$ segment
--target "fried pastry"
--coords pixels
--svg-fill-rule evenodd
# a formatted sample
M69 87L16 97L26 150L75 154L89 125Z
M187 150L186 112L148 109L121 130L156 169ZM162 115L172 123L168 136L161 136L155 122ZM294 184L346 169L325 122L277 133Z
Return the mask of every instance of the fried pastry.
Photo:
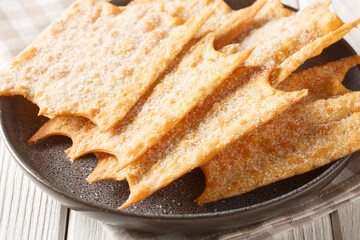
M86 117L104 129L109 129L123 117L145 91L160 75L170 64L188 43L212 13L211 9L185 21L178 17L173 17L157 8L117 7L104 0L79 0L70 7L67 12L51 25L21 53L13 59L0 73L0 95L22 95L39 106L40 110L39 114L52 118L56 116L71 115Z
M195 168L203 165L232 142L265 123L285 110L306 95L305 91L291 92L283 92L275 89L268 83L269 77L264 70L257 71L252 69L250 80L240 74L249 75L249 70L244 67L244 73L235 72L233 75L239 85L228 94L221 93L222 97L216 99L216 93L211 95L212 99L195 109L166 136L161 141L128 167L126 175L130 188L130 195L128 199L120 208L121 209L145 198ZM283 61L291 66L279 64L283 69L297 69L308 57L321 53L318 44L314 45L313 54L309 54L308 46L303 47L296 56L296 61ZM340 36L351 30L359 21L352 23L346 24L334 31L315 41L317 43L323 43L322 48L326 47L338 40ZM270 82L280 83L276 79ZM304 50L308 54L301 54ZM289 71L278 71L285 72L290 75ZM292 66L293 62L298 66ZM227 86L226 90L232 88Z
M347 90L341 83L348 69L360 63L360 56L354 56L297 73L292 75L279 85L279 89L286 91L295 91L305 88L309 89L309 95L280 115L236 141L218 154L201 168L205 175L206 181L206 187L202 195L197 200L198 204L202 204L239 195L265 185L312 170L345 156L354 151L360 149L360 123L359 106L360 93Z
M283 74L282 79L287 73L291 72L297 68L301 64L297 63L299 56L306 54L305 58L309 58L315 55L319 54L323 47L331 44L325 41L336 41L344 35L343 31L349 31L356 23L344 26L332 34L329 34L327 38L323 38L316 41L308 45L301 51L300 51L289 58L281 65L277 69L274 74L274 76L276 72L279 75ZM277 15L276 14L280 8L279 5L275 4L275 8L272 4L269 8L267 4L263 8L255 18L262 19L260 22L269 22L265 25L263 34L268 31L272 24L277 24L275 20L273 22L273 18L278 20L281 16ZM323 4L317 4L309 7L309 10L306 9L302 10L306 12L308 11L313 12L313 8L320 8L322 15L327 16L327 21L324 20L323 22L327 22L322 28L327 29L333 29L326 24L331 23L333 25L338 26L340 21L334 14L329 12L327 8L327 3ZM91 179L101 180L102 178L107 179L117 179L111 175L117 175L115 168L109 168L107 171L103 168L104 164L97 166L102 169L100 169L89 176L90 181L92 181ZM311 28L319 28L311 22L314 20L309 20L310 24L305 24L313 27ZM257 34L261 36L260 32L262 28L257 25ZM308 40L314 37L307 37L302 40L298 40L303 43L307 38ZM301 13L300 15L300 19L303 19L305 14ZM285 32L283 32L282 35L290 35ZM282 23L289 21L284 19L286 20L281 20ZM294 20L289 20L291 22L299 22ZM100 174L101 173L102 177L97 176L96 174ZM289 46L285 40L285 45ZM279 62L280 57L276 58ZM263 18L264 19L260 18L262 13ZM273 45L277 42L275 39ZM259 39L257 36L254 40ZM289 30L287 31L291 32L294 30ZM272 1L276 3L278 1ZM299 34L303 34L300 31ZM267 47L270 49L272 47ZM293 19L293 16L290 17ZM310 30L307 32L311 32ZM101 161L105 161L104 159ZM301 56L300 59L301 62Z
M271 5L267 2L277 2L270 4L274 7L284 9L279 0L257 0L252 6L237 10L232 9L222 0L214 0L210 1L198 0L135 0L130 3L130 5L135 5L143 7L150 6L157 4L163 6L164 10L173 16L182 17L180 18L187 19L197 15L200 10L202 11L208 9L217 9L201 28L195 37L200 37L204 36L209 32L214 32L216 36L215 43L215 49L219 49L232 42L252 21L255 15L255 18L258 12L264 5Z
M149 107L141 101L137 104L124 120L112 129L106 132L82 118L71 118L63 117L52 120L41 129L29 142L36 142L39 138L56 133L64 132L73 137L73 146L67 151L68 155L72 160L87 153L99 151L114 154L119 160L118 169L123 167L142 155L147 149L153 145L165 134L174 127L179 120L201 100L201 98L209 94L218 84L210 85L204 88L205 92L193 93L185 88L181 89L186 94L181 97L174 96L172 101L178 100L185 110L178 114L179 107L175 107L171 110L167 108L168 104L164 102L161 105L161 96L157 92L165 91L160 89L165 84L161 84L155 88L156 92L152 93L150 100L143 98L145 102L152 101L154 108ZM284 60L284 55L296 52L306 41L310 42L319 35L323 34L323 28L329 31L342 22L334 14L328 11L327 4L315 4L290 17L281 19L273 24L278 26L287 22L293 23L285 26L284 31L278 34L282 38L286 36L299 39L296 46L288 41L279 41L277 37L272 37L266 44L266 54L270 48L275 52L270 54L273 58L267 66ZM298 56L294 55L284 64L279 67L279 74L285 74L290 73L300 65L296 63ZM302 51L297 54L299 55L308 54L307 58L312 57L312 53L320 54L313 49L319 48L321 50L325 44L323 39L308 46L308 52ZM138 108L143 108L142 112L149 111L149 113L144 117L150 120L150 125L140 117L133 117L140 113ZM312 18L308 18L306 22L303 16L312 13L314 16L314 9L318 9L319 14ZM344 35L341 32L337 34L327 35L334 38L330 41L336 41L335 37ZM298 32L292 29L294 23L302 27L297 27ZM257 58L257 55L251 54L249 58L252 59ZM187 85L188 89L197 90L190 85ZM266 25L264 32L267 32L269 25ZM136 126L147 126L149 130L143 127L141 128ZM350 29L354 25L349 25L346 30ZM279 49L279 43L285 45ZM308 34L303 33L305 27ZM223 76L228 76L227 72L225 71ZM195 76L191 79L195 84ZM153 101L157 98L159 98L158 102ZM264 13L265 17L270 14ZM76 132L76 134L71 133L70 131ZM254 46L259 43L254 42ZM231 72L235 69L231 67ZM210 64L208 68L212 68ZM184 72L187 70L179 70ZM209 79L208 83L212 83Z
M360 93L350 93L339 82L348 68L358 62L359 58L355 57L290 75L295 70L306 60L321 53L323 49L337 41L359 23L360 19L344 25L336 15L328 10L329 2L314 4L296 13L283 8L278 0L259 1L247 9L233 11L220 0L209 1L189 0L187 6L184 1L136 0L127 7L121 10L121 14L132 8L145 9L151 6L157 14L171 14L170 18L193 19L199 8L205 9L208 20L177 54L177 58L169 60L157 74L161 77L143 87L136 82L128 94L137 94L134 103L125 106L119 119L106 127L96 125L87 118L63 116L50 119L28 142L33 143L48 135L61 134L72 137L73 145L66 151L71 160L90 152L95 152L99 160L96 169L88 178L89 183L103 179L128 180L131 192L129 198L120 208L124 208L143 199L195 168L202 165L209 186L198 200L200 204L240 194L253 188L275 181L272 176L286 177L327 163L336 157L355 149L359 140L355 130L360 122L360 116L357 112ZM268 136L279 135L280 131L274 128L280 125L306 135L304 143L293 136L291 146L286 145L276 156L285 152L295 171L289 171L290 163L271 172L262 179L255 171L253 177L258 185L251 179L240 186L232 183L224 191L222 182L216 178L227 169L226 161L228 157L234 166L234 171L224 180L229 182L245 171L243 165L239 165L225 154L220 165L216 159L241 140L280 119L285 114L290 120L282 120L270 130ZM339 148L322 154L322 148L327 149L333 147L332 136L344 143ZM245 169L273 166L274 162L253 162ZM315 164L300 162L309 155L299 152L313 146L310 158ZM323 71L328 68L336 73L333 77ZM315 76L317 84L311 84L315 79L307 80L311 73ZM298 130L300 122L305 121L304 130ZM202 36L209 31L215 32L200 40ZM347 137L355 141L355 145L345 141ZM340 130L347 126L350 131L345 133ZM327 80L331 84L322 92ZM260 139L259 132L252 141ZM218 8L212 15L209 9ZM245 13L250 14L249 20L244 17ZM214 155L216 166L212 165ZM309 89L310 96L303 88ZM226 46L232 40L234 44ZM145 67L151 64L144 62ZM326 98L341 95L332 99ZM317 134L313 139L311 134Z
M215 50L213 45L214 41L214 33L210 35L194 46L189 51L184 53L174 67L166 72L163 78L159 80L152 90L140 100L123 120L118 123L115 127L108 131L103 131L88 120L84 118L66 117L59 117L49 120L28 142L35 142L42 137L59 133L65 133L71 137L73 141L73 145L67 152L71 159L74 159L89 152L100 151L111 153L115 155L118 159L117 167L122 168L138 157L142 155L146 150L157 142L170 130L193 108L208 95L238 67L250 54L252 50L231 54L223 53Z

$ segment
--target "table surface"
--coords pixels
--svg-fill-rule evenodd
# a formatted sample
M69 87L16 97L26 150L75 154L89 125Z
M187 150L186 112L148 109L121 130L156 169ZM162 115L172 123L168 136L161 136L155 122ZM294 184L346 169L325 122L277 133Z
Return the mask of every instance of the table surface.
M6 148L2 140L0 142L0 239L50 239L54 240L73 239L80 240L84 239L91 240L100 240L109 238L103 228L101 223L63 206L36 187L23 173L19 166L15 162ZM333 212L321 218L287 232L281 233L275 236L274 239L360 239L360 200ZM333 0L332 9L341 17L344 22L348 22L360 16L360 0ZM358 53L360 53L360 36L359 32L354 31L346 38ZM317 1L311 0L283 0L283 3L287 4L295 8L301 8L308 4Z

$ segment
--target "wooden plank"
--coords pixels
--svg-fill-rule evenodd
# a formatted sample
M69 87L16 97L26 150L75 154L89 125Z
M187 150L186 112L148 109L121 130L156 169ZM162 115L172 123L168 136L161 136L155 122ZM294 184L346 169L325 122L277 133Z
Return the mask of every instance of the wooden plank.
M332 223L333 234L334 240L344 240L341 228L341 225L338 211L334 211L334 212L330 214Z
M334 0L330 8L336 13L339 15L342 20L346 23L353 21L358 18L360 18L360 1L354 0ZM354 49L357 53L358 54L360 54L360 32L359 27L354 29L348 34L344 37Z
M55 239L63 240L65 232L67 209L41 191L25 176L20 168L11 157L2 140L0 140L0 228L0 239Z
M330 9L340 16L340 18L346 23L350 22L355 20L355 19L360 17L360 1L356 0L333 0L331 6L330 4ZM350 44L359 55L360 53L360 42L357 40L360 39L360 31L359 29L355 29L345 36L345 38ZM299 9L301 9L311 4L318 2L322 2L324 0L299 0L298 5ZM289 1L292 2L292 0L284 0L281 2L285 3Z
M356 0L333 0L331 6L330 4L330 9L340 16L343 22L348 23L355 20L355 19L360 17L360 1ZM354 29L348 34L344 37L354 49L357 53L358 54L360 54L360 41L357 39L360 39L360 31L357 27L357 29ZM299 8L301 9L313 3L320 2L324 1L322 0L299 0L298 3Z
M62 240L65 238L65 234L67 215L67 208L62 206L57 202L39 189L25 176L20 168L11 157L4 144L2 139L0 139L0 239L41 239ZM46 21L52 21L63 12L65 6L70 4L72 0L62 0L63 6L56 0L50 1L40 1L35 4L40 4L38 8L44 7L43 15L38 15L31 18L35 22L41 22L44 29ZM12 13L17 13L18 15L10 17L12 26L15 29L23 29L24 21L16 21L18 16L26 16L27 13L23 7L29 2L23 1L1 0L0 8L8 10ZM21 36L19 42L21 45L16 46L20 49L32 40L41 31L30 21L26 31L20 31ZM0 57L0 65L5 64L11 56L10 51L9 54L5 54ZM5 43L2 40L0 44Z
M301 9L311 4L318 2L322 2L325 0L299 0L299 8Z
M335 240L350 239L359 239L360 237L360 200L357 201L351 204L345 206L339 209L331 215L332 219L334 231L334 232L338 233L334 234L335 238ZM341 234L338 234L340 231Z
M325 239L329 240L333 239L332 228L331 222L330 215L327 215L323 217L306 224L293 229L287 232L276 235L273 239L278 240L296 240L301 239L306 240L321 239Z
M109 239L109 237L102 227L102 223L98 221L88 217L78 212L74 211L70 211L68 226L67 236L66 240L80 240L84 239L89 240L102 240Z
M282 3L293 8L298 9L299 7L298 0L281 0Z

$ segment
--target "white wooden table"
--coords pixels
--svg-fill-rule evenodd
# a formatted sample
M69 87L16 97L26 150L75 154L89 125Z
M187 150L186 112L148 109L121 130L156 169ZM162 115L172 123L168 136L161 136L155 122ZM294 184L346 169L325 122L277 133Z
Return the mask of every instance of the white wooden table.
M65 239L72 240L95 240L110 239L106 232L104 231L101 223L69 209L61 205L38 188L25 176L20 168L11 157L2 140L0 140L0 239L42 239L61 240ZM284 233L278 234L274 239L334 239L338 240L345 239L360 239L360 201L358 201L310 223ZM360 0L333 0L333 10L339 14L343 21L348 22L360 16ZM351 33L347 39L359 54L360 52L360 31ZM283 2L296 8L304 6L315 0L283 0Z

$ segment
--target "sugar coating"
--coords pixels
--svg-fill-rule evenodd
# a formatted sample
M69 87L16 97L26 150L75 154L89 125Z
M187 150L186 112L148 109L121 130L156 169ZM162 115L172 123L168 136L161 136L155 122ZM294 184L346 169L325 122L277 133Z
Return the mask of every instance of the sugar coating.
M157 4L162 6L164 10L173 16L182 17L180 18L186 19L194 16L205 9L215 9L215 11L198 32L195 37L201 37L205 35L209 32L214 32L216 36L215 43L216 49L219 49L230 43L243 31L245 27L251 23L256 14L263 6L268 4L266 0L258 0L250 7L237 10L233 10L222 0L149 0L135 0L130 3L132 5L145 6ZM273 2L274 0L269 1Z
M148 151L134 163L129 165L127 179L129 183L131 192L129 199L122 207L125 207L141 199L173 181L191 170L204 164L214 156L215 154L240 136L262 124L281 112L304 96L307 91L294 92L288 93L279 91L271 87L268 82L268 74L255 72L249 81L244 82L233 92L221 99L217 99L213 94L211 99L204 100L204 103L196 108L191 112L167 135L156 145ZM261 108L261 113L256 110ZM237 79L233 81L238 81L242 79Z
M279 114L306 94L305 92L294 92L290 93L278 92L271 87L266 76L266 68L273 66L272 61L277 65L285 58L277 56L284 54L293 54L298 49L302 50L302 46L297 46L292 50L293 45L286 42L279 42L274 38L273 47L270 55L274 57L269 60L269 64L265 63L259 71L252 72L253 68L245 67L244 73L251 72L250 78L244 77L237 70L234 75L239 85L225 97L213 102L208 109L201 109L196 116L191 118L191 111L185 119L184 127L180 122L169 134L173 134L170 141L165 137L156 145L135 162L129 166L127 177L131 193L128 200L119 208L124 208L144 198L178 178L189 171L204 164L229 144ZM295 63L299 66L309 57L321 53L318 47L312 48L313 54L296 54L296 61L284 61L287 65L281 65L285 69L292 69L294 66L286 66ZM327 26L328 32L322 32L327 38L332 39L332 35L338 36L338 32L332 32L333 28ZM310 38L306 37L303 43L309 45L317 38ZM281 44L285 45L290 50L280 51ZM334 16L332 14L317 16L326 18ZM303 18L300 18L302 22L297 23L307 25ZM295 16L301 16L300 10ZM314 31L309 31L318 36ZM232 87L227 87L226 92ZM255 111L261 108L261 112ZM311 23L310 28L314 28ZM290 75L291 71L286 73ZM292 96L286 94L293 94Z
M237 37L236 42L242 42L244 38L250 37L255 31L263 31L262 30L265 24L270 24L270 22L276 22L280 18L292 15L294 13L287 9L281 4L280 0L268 0L265 5L260 10L239 36ZM176 16L184 17L188 15L190 11L192 14L194 13L192 9L196 4L201 4L203 8L207 6L203 6L204 3L212 3L220 4L222 7L220 9L224 9L224 12L227 12L228 6L222 1L194 1L192 4L189 4L189 1L186 1L187 4L184 4L185 1L165 1L165 8L171 14ZM91 182L105 180L105 179L112 179L112 180L123 180L123 174L121 174L120 178L118 177L118 171L117 168L112 167L110 168L106 162L106 158L109 158L109 162L113 162L114 156L104 154L100 155L103 157L99 159L99 163L92 174L88 178ZM153 3L154 1L149 1L149 0L136 0L131 2L131 4ZM210 18L208 22L214 19L216 23L216 17L219 15L218 10ZM228 46L236 46L236 45L227 45L223 49L228 48ZM205 24L200 31L203 30L207 25ZM164 1L156 1L157 2L163 3ZM225 86L229 86L229 84L225 84ZM228 29L232 28L228 26ZM223 88L223 92L225 89ZM229 92L231 91L228 89ZM255 44L252 45L255 46ZM231 49L228 49L230 51Z
M104 0L79 0L72 5L63 16L50 26L21 53L10 62L0 73L0 95L22 95L37 104L40 108L40 114L51 118L61 115L78 115L86 117L105 129L109 128L125 115L144 92L157 78L176 57L176 56L191 39L211 14L208 10L197 17L191 18L185 21L178 17L173 17L155 6L153 8L127 7L120 8L113 5Z
M181 120L185 115L218 86L250 55L251 50L233 54L228 54L213 50L214 34L209 34L206 38L196 44L182 54L170 69L165 72L162 78L158 80L154 88L149 90L131 110L124 119L109 131L103 131L98 127L80 118L58 117L53 119L46 123L30 141L35 141L40 138L44 137L44 134L52 134L52 132L60 132L67 133L73 140L73 146L67 152L68 156L73 159L90 152L98 151L107 152L115 155L118 160L118 168L122 168L143 154L146 150L157 142Z
M174 122L166 121L161 125L158 123L165 131L162 132L151 130L157 126L149 124L145 124L151 132L146 134L145 128L139 128L144 135L134 133L132 126L135 124L130 124L130 127L126 127L129 131L123 130L140 111L133 111L129 115L131 120L121 121L120 127L116 127L116 132L120 134L106 133L102 134L96 129L90 131L76 131L80 134L72 134L74 143L75 143L71 149L67 151L69 157L73 159L81 155L92 151L99 150L114 154L118 157L121 164L116 168L109 169L107 173L111 174L117 169L124 165L123 162L128 163L140 156L144 152L157 141L177 123L175 118ZM258 22L268 22L274 25L281 17L291 15L292 13L285 9L279 1L269 1L260 11L256 18ZM70 132L66 129L72 126L66 126L75 119L69 120L61 118L53 121L45 126L48 128L47 133L48 135L50 131L50 127L54 131L58 131ZM250 27L256 28L257 32L264 32L268 31L268 24L261 27L252 23L246 31L254 34ZM144 108L142 109L148 109L141 101L136 105ZM167 7L169 12L171 8L178 9L172 5ZM290 63L285 66L298 66L294 63ZM32 139L43 137L45 137L38 134ZM312 25L305 22L304 25L313 27ZM129 140L129 134L133 139L135 135L135 140ZM303 14L299 14L301 21L303 17ZM169 1L168 3L175 3L178 1ZM150 141L146 142L146 137L150 138ZM278 40L274 40L274 44L275 46ZM44 133L44 131L40 129L39 133ZM154 118L154 113L150 113L146 116L152 114ZM304 9L306 13L309 9ZM159 133L158 137L156 137L156 133ZM86 129L92 129L87 126ZM286 46L289 44L282 43ZM323 5L315 5L323 7ZM334 14L331 14L332 19ZM254 46L257 44L254 41ZM144 125L143 123L137 125ZM314 21L312 19L308 21Z
M283 111L289 106L304 96L304 92L285 93L272 88L268 82L269 72L266 68L277 66L288 57L306 44L317 38L312 39L305 35L303 46L293 46L292 42L284 41L278 41L275 37L268 41L274 46L266 48L274 51L271 58L260 67L256 67L249 64L245 67L238 68L233 75L210 96L192 111L170 132L158 143L137 160L124 169L118 168L110 173L102 176L112 175L120 180L126 177L130 183L131 193L129 200L121 207L125 207L148 196L154 192L192 169L205 163L224 148L246 133L266 122ZM309 24L310 34L322 36L327 33L326 27L318 32L313 29L315 25ZM282 44L288 48L284 52L279 50L277 44ZM115 159L111 156L108 162L99 161L104 167ZM336 21L328 26L341 25L341 22ZM316 24L327 26L326 21L320 21ZM325 14L325 18L335 16ZM301 58L304 62L306 57ZM256 110L261 109L260 113Z
M66 152L73 159L88 152L101 151L112 153L116 155L122 164L118 168L130 162L138 157L170 130L180 119L217 86L248 56L249 51L226 57L219 52L214 51L211 41L207 45L202 52L200 47L197 52L187 53L186 49L178 59L187 58L173 70L167 71L166 76L149 96L144 96L133 108L126 118L121 121L109 131L105 132L98 128L82 118L69 119L65 117L56 118L44 126L30 141L34 141L46 135L53 135L51 131L60 132L73 137L74 146ZM217 16L222 15L224 19L229 19L224 24L216 25L215 45L220 46L219 41L220 36L229 38L229 34L233 34L242 30L249 24L263 3L260 1L248 8L237 11L229 10L228 6L222 1L216 1L215 6L212 2L194 1L195 6L181 1L182 8L186 7L190 15L175 14L179 6L167 5L166 10L177 16L188 18L198 13L200 6L210 10L216 6L222 6L220 10L215 12ZM156 1L149 1L150 7L157 4L163 5L168 2ZM214 30L214 26L209 30L210 25L202 26L203 33ZM236 16L236 23L227 23ZM146 1L140 3L142 8L146 8ZM137 1L130 3L133 7L137 5ZM196 37L202 37L198 33ZM74 126L81 128L76 130Z
M293 103L300 99L304 93L282 93L272 88L267 81L268 75L261 69L239 68L233 75L232 79L226 81L216 93L203 102L201 106L196 108L156 145L143 155L140 159L129 166L127 178L130 184L131 192L129 200L125 205L140 200L160 188L166 185L188 171L203 164L219 151L235 139L280 113ZM264 108L263 104L269 108L258 114L254 109ZM109 171L114 175L114 169L122 170L113 166ZM293 46L284 42L283 44L290 48ZM282 58L276 58L271 62L275 62ZM277 45L278 41L274 40L273 45ZM274 51L279 50L273 47ZM290 54L291 50L286 52Z
M270 86L266 68L279 65L281 61L317 38L330 32L334 28L327 27L328 32L324 31L319 33L313 30L321 27L308 24L302 16L302 11L308 11L313 5L293 15L301 20L298 25L310 26L309 32L316 36L312 38L306 37L301 46L290 44L286 41L277 41L277 38L271 38L267 44L272 52L268 55L273 56L259 70L255 70L250 64L246 64L245 70L236 71L233 75L238 85L234 88L227 85L224 92L229 93L211 103L209 108L202 109L199 107L193 110L198 111L193 117L191 111L183 121L184 125L180 122L169 134L173 135L169 141L166 137L135 162L129 166L127 178L131 193L128 200L120 208L126 207L144 198L173 181L187 172L204 164L225 147L237 139L279 114L306 94L305 92L297 92L289 93L279 92ZM302 59L296 62L299 67L308 57L304 54ZM318 18L333 18L334 14L318 16ZM290 69L293 62L289 61L283 68ZM316 55L320 53L317 49L313 49ZM342 24L340 20L335 26L339 26ZM278 50L284 47L286 51ZM261 108L261 113L255 110ZM296 28L302 32L303 28ZM311 23L314 19L308 19ZM177 129L180 133L174 133ZM291 34L293 29L288 30ZM155 157L150 155L155 153ZM314 6L322 6L318 4ZM292 96L286 94L293 94Z
M206 187L202 195L197 200L198 204L202 204L238 195L268 184L309 171L345 156L354 151L360 149L360 134L358 130L360 126L359 103L360 93L347 90L341 83L348 69L360 63L360 56L354 56L311 69L292 75L277 87L284 91L295 91L305 88L309 89L309 95L280 115L274 118L266 124L256 129L238 140L219 153L211 160L201 167L206 177Z
M254 46L256 42L260 42L264 43L266 39L268 39L267 35L273 34L270 32L266 33L264 29L273 29L272 25L280 19L291 16L296 13L284 7L280 1L281 0L268 0L264 6L260 10L253 20L242 33L240 33L238 37L233 41L239 43L240 43L239 48L244 48ZM265 39L262 38L265 37Z
M328 9L329 2L313 4L299 11L295 14L291 14L289 11L281 10L281 7L270 1L270 4L265 4L264 8L260 10L259 14L254 20L253 26L249 26L249 30L244 32L235 42L239 43L239 50L256 47L251 56L245 61L245 65L254 66L267 64L269 67L273 67L287 59L287 57L296 52L303 46L328 33L336 29L343 24L339 17ZM263 15L260 14L265 11Z

